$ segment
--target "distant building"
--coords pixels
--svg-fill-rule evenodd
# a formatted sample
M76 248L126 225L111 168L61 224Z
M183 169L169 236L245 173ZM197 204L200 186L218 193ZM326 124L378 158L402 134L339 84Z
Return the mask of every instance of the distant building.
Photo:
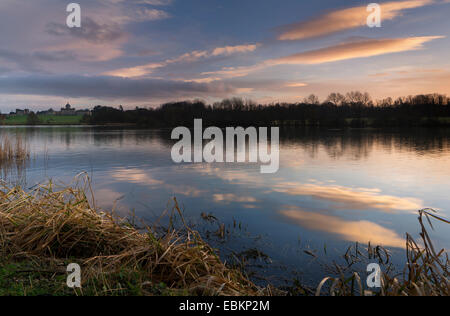
M61 108L62 109L58 112L54 112L53 116L54 115L67 116L88 115L91 115L91 111L89 109L85 109L77 110L74 108L68 103L65 107Z
M55 111L51 108L47 110L41 111L39 111L35 114L40 115L48 115L69 116L76 116L80 115L82 116L87 115L91 115L91 110L87 109L83 109L77 110L74 108L68 103L59 111ZM23 116L28 115L33 112L28 109L16 109L16 111L15 112L11 112L7 115L9 116Z
M57 114L61 115L68 116L73 116L77 115L75 109L71 107L71 106L68 102L64 108L61 108L61 111Z
M16 109L16 110L15 114L19 116L22 115L26 115L30 114L30 113L29 109L23 109L25 110L20 109Z

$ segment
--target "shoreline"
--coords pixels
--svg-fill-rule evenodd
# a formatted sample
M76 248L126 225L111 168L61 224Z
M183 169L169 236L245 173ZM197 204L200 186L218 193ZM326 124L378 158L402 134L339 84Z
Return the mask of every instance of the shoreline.
M348 130L415 130L421 129L425 130L444 129L449 129L450 125L443 125L431 126L427 125L407 126L374 126L368 125L363 127L341 126L313 125L278 125L276 124L265 126L260 125L234 125L233 126L246 128L251 126L254 127L278 127L282 130L302 130L306 129L315 130L343 131ZM156 130L170 130L180 126L148 126L136 123L103 123L105 124L97 123L81 123L77 124L38 124L34 125L26 124L0 124L0 128L5 127L27 127L31 128L48 127L113 127L130 128ZM194 128L194 124L185 124L187 128L192 129ZM221 130L231 126L224 126L218 125ZM204 127L210 127L215 125L208 124Z

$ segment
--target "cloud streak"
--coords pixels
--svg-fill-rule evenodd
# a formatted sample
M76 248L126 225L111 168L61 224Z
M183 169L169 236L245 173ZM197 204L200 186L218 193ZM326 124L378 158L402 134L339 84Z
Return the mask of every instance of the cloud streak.
M159 62L133 67L119 69L111 71L105 73L105 75L130 78L137 77L141 77L152 73L156 69L165 67L172 64L183 63L190 63L198 61L198 60L221 56L229 56L235 54L252 52L256 50L259 44L247 44L249 45L228 46L215 48L211 50L195 51L184 54L178 57Z
M251 73L273 66L282 65L308 65L321 64L361 58L366 58L388 54L397 53L422 49L424 44L433 40L444 38L443 36L427 36L425 37L415 37L387 39L372 39L343 43L338 45L326 47L321 49L308 51L279 58L267 60L253 66L231 67L225 67L218 71L204 72L201 75L209 77L201 79L205 81L209 78L216 80L243 77L247 76Z
M366 25L368 14L366 6L360 6L331 12L307 21L298 23L285 27L283 32L279 35L278 39L283 41L290 40L300 40L318 37L331 34L342 31L357 28ZM432 0L409 0L411 1L388 2L381 5L383 21L388 20L392 20L401 15L404 10L417 8L432 4L435 2Z
M346 43L341 44L334 46L328 47L321 49L309 51L281 58L268 61L267 64L275 65L280 64L319 64L359 58L364 58L382 55L422 49L424 44L433 40L444 38L441 36L427 36L425 37L396 38L394 39L375 39Z

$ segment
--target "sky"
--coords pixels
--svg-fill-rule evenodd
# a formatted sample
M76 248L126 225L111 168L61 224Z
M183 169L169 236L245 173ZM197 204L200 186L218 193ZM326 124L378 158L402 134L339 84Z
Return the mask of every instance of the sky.
M240 97L262 103L283 102L298 102L314 92L323 101L331 91L343 93L356 90L367 92L375 99L426 93L450 94L450 0L411 0L378 2L381 6L381 28L367 27L367 6L373 1L337 0L303 1L295 0L78 0L81 10L81 28L70 28L66 25L68 0L0 0L0 110L4 113L21 107L36 110L61 107L69 101L75 108L89 108L99 104L114 106L122 105L127 108L156 106L169 101L200 99L210 103L229 97Z

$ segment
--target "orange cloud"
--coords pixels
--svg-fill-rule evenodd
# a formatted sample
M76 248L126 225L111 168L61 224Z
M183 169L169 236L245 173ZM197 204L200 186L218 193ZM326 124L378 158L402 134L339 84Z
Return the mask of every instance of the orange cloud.
M123 68L111 71L104 73L104 75L117 77L128 78L141 77L151 73L154 69L160 68L165 66L167 64L163 63L152 63L146 65L127 68Z
M321 231L332 234L338 235L345 240L353 242L367 243L369 242L375 245L390 247L405 248L405 241L395 232L379 225L368 221L346 221L334 216L326 215L318 213L307 212L295 206L287 206L279 212L291 221L299 225L308 229Z
M367 18L369 14L366 6L360 6L331 12L305 22L301 22L290 26L277 38L280 40L299 40L321 36L330 34L367 25ZM388 2L381 5L383 20L391 20L401 15L401 11L426 6L435 2L432 0L409 0L411 1Z
M398 210L411 212L412 213L423 208L423 201L415 198L406 198L380 194L380 190L376 189L358 188L357 189L334 185L327 186L316 184L284 183L279 183L272 189L276 192L285 193L291 195L311 196L316 199L324 200L333 202L337 204L342 208L355 210L374 209L378 209L390 213L394 212Z
M381 55L421 49L424 43L437 39L444 38L441 36L429 36L425 37L418 37L387 39L375 39L346 43L340 44L338 45L301 53L269 61L267 63L274 65L281 64L318 64L345 60L357 58L364 58Z
M293 82L295 83L287 83L286 86L290 88L292 88L305 87L309 85L305 83L297 83Z

